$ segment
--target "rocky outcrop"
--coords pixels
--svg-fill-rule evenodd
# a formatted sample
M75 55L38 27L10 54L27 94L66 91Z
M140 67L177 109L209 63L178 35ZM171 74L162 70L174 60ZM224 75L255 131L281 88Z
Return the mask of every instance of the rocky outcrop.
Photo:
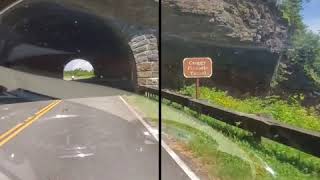
M200 0L196 1L192 0L162 0L164 6L172 8L186 15L193 15L202 16L206 21L202 22L207 24L207 26L211 26L218 30L221 29L225 33L224 35L226 39L235 39L240 42L245 42L249 44L257 44L268 48L274 52L278 52L286 46L287 33L287 29L286 25L282 23L274 2L270 1L270 2L263 0ZM215 40L214 36L210 38L210 34L216 33L214 29L213 31L207 31L205 36L209 40ZM233 42L235 40L228 40Z

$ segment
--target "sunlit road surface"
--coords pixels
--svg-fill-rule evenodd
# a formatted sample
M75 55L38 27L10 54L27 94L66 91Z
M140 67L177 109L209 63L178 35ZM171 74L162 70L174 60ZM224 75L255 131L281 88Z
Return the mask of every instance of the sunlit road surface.
M0 147L0 180L34 180L92 180L100 179L117 180L122 180L126 179L135 180L146 180L159 179L158 162L158 143L137 118L120 99L118 95L110 97L88 98L84 99L64 100L49 111L45 113L38 119ZM29 118L52 102L53 101L39 101L34 102L0 105L0 134L3 134L13 127ZM163 169L168 171L162 173L164 179L172 180L189 179L186 175L171 157L163 149Z

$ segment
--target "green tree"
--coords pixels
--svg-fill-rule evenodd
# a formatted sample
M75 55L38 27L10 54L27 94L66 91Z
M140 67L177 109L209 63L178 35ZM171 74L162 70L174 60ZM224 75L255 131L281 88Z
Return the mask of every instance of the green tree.
M281 9L283 13L283 18L287 20L289 24L289 29L290 27L291 32L293 32L297 30L302 30L306 27L305 26L303 23L302 18L300 14L302 7L303 2L308 2L310 1L296 0L284 0L280 8L282 8Z
M280 83L289 79L293 75L300 76L296 73L301 71L304 72L303 76L306 76L315 87L320 88L320 35L315 33L308 30L303 22L301 14L303 3L307 3L311 0L284 0L280 8L283 13L283 18L288 21L289 29L289 45L288 49L284 53L286 58L279 63L279 68L276 77L275 82L271 83L276 85Z
M320 88L320 38L319 34L316 34L310 31L302 31L297 33L293 36L292 45L292 49L288 50L288 55L292 64L297 66L301 69L303 69L306 75L312 82L317 88Z

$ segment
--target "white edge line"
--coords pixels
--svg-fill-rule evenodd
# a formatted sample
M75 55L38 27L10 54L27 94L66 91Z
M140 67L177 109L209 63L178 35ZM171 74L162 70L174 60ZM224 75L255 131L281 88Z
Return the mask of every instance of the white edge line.
M1 15L13 7L20 3L24 1L25 0L19 0L11 4L4 9L0 11L0 15Z
M191 180L200 180L200 179L186 164L163 140L161 142L162 147L167 151L167 152L171 157L180 167L187 175ZM144 126L153 136L158 142L159 140L159 135L162 133L158 133L158 135L153 131L151 126L147 124L144 120L129 104L120 96L119 97L122 101L127 107L138 119Z

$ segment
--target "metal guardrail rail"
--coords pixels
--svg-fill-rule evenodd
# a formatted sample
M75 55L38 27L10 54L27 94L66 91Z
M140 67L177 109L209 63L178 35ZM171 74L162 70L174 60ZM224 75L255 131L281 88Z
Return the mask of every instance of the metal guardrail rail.
M220 107L198 100L193 99L167 90L161 90L161 97L168 100L189 108L201 114L206 115L218 120L237 127L248 131L252 133L256 137L264 137L277 142L291 147L320 158L320 133L299 128L295 127L279 122L266 118L233 111ZM153 96L157 96L159 94L159 90L154 88L144 87L140 87L139 89L141 93Z

